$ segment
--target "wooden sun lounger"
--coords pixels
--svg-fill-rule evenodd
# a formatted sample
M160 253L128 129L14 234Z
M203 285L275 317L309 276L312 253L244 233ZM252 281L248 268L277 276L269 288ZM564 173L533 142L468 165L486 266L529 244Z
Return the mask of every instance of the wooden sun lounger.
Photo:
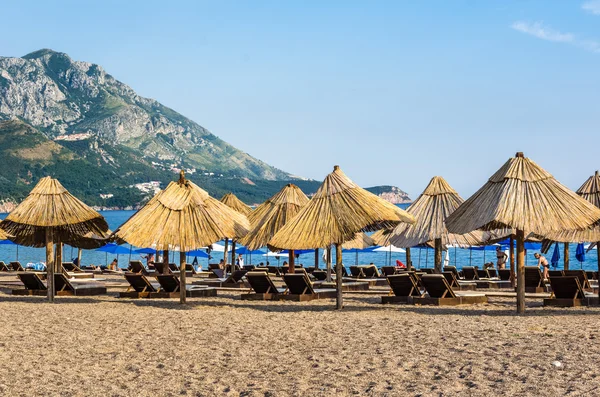
M118 297L125 298L138 298L149 297L150 293L158 292L158 288L149 281L145 275L137 273L126 273L124 276L130 285L126 292L120 292Z
M532 293L541 293L546 292L546 290L541 271L537 266L525 266L525 292Z
M445 271L441 273L443 274L451 288L464 291L466 290L470 290L472 291L477 289L477 282L471 281L458 280L453 272L449 271Z
M8 272L12 269L8 269L10 268L2 261L0 261L0 272Z
M47 286L41 279L37 273L30 272L26 273L18 273L17 276L24 285L25 289L16 289L12 290L12 295L28 295L47 296Z
M363 272L363 268L361 268L358 266L350 266L350 277L357 278L364 278L365 276Z
M501 281L510 281L510 269L497 269L498 275Z
M487 269L476 269L477 277L477 279L489 279L490 277Z
M336 290L329 288L315 288L306 273L289 274L289 273L283 276L284 281L288 288L288 293L280 295L280 299L298 301L308 301L316 299L335 298L336 296Z
M435 273L435 269L431 268L422 268L418 270L420 273L429 274L433 274Z
M56 295L60 296L61 295L87 296L96 295L102 295L107 293L107 289L105 286L98 283L84 282L86 283L71 283L69 279L62 273L58 273L54 274L55 286Z
M284 293L286 289L276 287L269 276L269 273L262 271L255 271L246 273L246 278L251 287L254 292L240 295L242 300L275 300L279 299L279 296Z
M396 268L393 266L382 266L381 269L381 271L385 277L392 275L394 275L396 272Z
M145 276L151 275L150 274L150 272L146 269L141 261L133 260L135 261L130 261L129 265L130 267L130 272L132 273L141 274Z
M456 280L460 280L461 278L459 273L456 267L454 266L450 266L450 265L448 266L444 266L443 268L443 272L448 272L448 271L453 273L456 279Z
M16 261L14 261L9 263L9 267L14 271L22 272L26 271L25 267L24 269L20 262Z
M415 277L407 272L401 274L391 275L387 277L387 280L391 289L389 295L381 297L383 303L410 303L413 301L413 297L419 297L423 295L418 285Z
M240 288L244 287L243 278L249 271L243 270L237 270L226 278L222 278L216 279L215 278L196 281L193 282L193 285L198 285L209 286L217 288L219 287L224 288Z
M151 292L148 297L151 298L180 298L180 280L175 274L157 274L155 276L160 285L160 291L156 292ZM203 287L194 285L186 285L186 297L202 297L217 296L217 290L214 288Z
M313 278L314 276L316 280L321 281L325 281L327 277L327 272L322 270L315 270L312 272Z
M478 276L475 268L471 266L464 266L462 269L465 281L466 280L477 280L478 278Z
M488 275L490 279L495 279L499 278L499 276L497 270L498 269L492 268L488 268L487 271Z
M577 276L558 276L549 278L553 292L553 297L544 299L544 306L573 307L578 306L587 305L587 301L584 290Z
M223 279L224 277L224 273L223 269L218 269L220 268L215 269L211 268L210 270L212 274L209 278L214 278Z
M424 286L428 296L424 297L417 297L413 298L413 304L431 305L444 306L448 305L452 306L457 305L466 304L487 303L487 297L483 294L466 292L460 293L453 291L443 274L422 275L421 280Z
M83 272L79 267L72 262L62 262L62 267L64 271L69 272Z
M564 276L574 276L578 278L581 286L584 290L591 290L591 286L588 279L586 271L582 270L565 270L564 272Z
M560 277L564 276L564 274L563 270L549 270L549 276L550 278L555 277Z
M361 269L363 274L365 278L379 278L381 277L379 272L376 266L372 265L368 265L370 266L365 266Z

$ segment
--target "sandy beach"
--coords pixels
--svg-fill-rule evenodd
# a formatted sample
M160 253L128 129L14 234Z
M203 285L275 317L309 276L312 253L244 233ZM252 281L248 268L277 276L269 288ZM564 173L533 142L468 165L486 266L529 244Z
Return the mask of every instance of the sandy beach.
M598 308L551 309L540 307L541 302L531 301L525 316L516 316L513 299L491 298L490 304L452 308L381 305L379 295L346 294L346 308L335 312L333 300L314 301L310 303L241 301L237 292L220 292L220 297L191 299L184 308L174 300L131 300L112 297L58 297L55 305L48 304L43 297L16 297L0 293L1 324L0 361L4 368L0 389L2 395L120 396L181 395L204 396L329 396L336 395L403 396L559 395L578 396L600 395L598 368L600 357Z

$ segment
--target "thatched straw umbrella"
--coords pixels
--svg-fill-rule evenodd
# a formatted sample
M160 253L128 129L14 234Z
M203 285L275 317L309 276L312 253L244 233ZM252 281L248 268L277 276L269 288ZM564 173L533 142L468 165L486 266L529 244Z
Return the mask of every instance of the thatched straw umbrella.
M236 236L246 233L249 225L246 217L210 196L204 190L186 179L182 171L179 180L171 183L162 191L157 194L144 206L114 232L117 237L135 246L144 247L150 247L160 250L178 249L180 253L180 303L186 303L186 281L185 277L186 257L185 252L205 247L227 236Z
M562 185L551 175L521 153L517 153L516 157L510 159L489 179L487 183L450 215L445 222L450 232L462 234L478 229L487 230L510 228L516 229L517 247L517 311L521 314L525 310L524 293L524 248L525 232L546 235L566 230L581 230L586 229L600 220L600 210Z
M59 256L55 266L54 259L54 242L60 247L63 242L75 247L84 246L88 235L93 235L105 237L108 230L108 225L104 218L97 212L72 195L61 185L59 181L50 177L43 177L36 185L22 203L15 208L0 225L3 230L10 235L9 239L17 244L35 247L46 247L46 260L48 291L48 300L53 303L54 297L54 272L56 267L60 268L62 255Z
M250 207L237 198L233 193L226 193L220 200L220 201L236 211L248 217L252 211ZM225 238L225 242L224 257L225 267L224 271L226 275L227 264L228 248L228 238ZM235 254L236 240L232 238L232 269L234 269L235 259ZM232 237L242 237L240 236L229 236Z
M343 305L341 288L342 284L342 244L355 238L355 234L361 231L366 232L373 231L383 228L391 228L402 222L415 223L414 217L390 203L361 188L349 179L341 170L339 166L335 166L333 172L327 176L318 190L306 206L302 208L298 214L280 230L275 235L268 244L269 249L312 249L336 245L336 266L337 308L341 309Z
M250 214L249 219L251 225L251 229L247 235L240 240L245 246L252 250L258 249L266 245L278 231L300 211L309 201L309 200L299 187L293 184L287 184L278 192L259 206ZM295 256L292 250L289 253L289 271L294 272Z
M482 231L472 231L465 234L457 234L449 233L445 225L446 218L458 208L464 201L456 191L441 176L434 176L421 195L407 208L407 212L413 215L417 220L415 224L400 224L386 236L387 244L409 249L415 246L433 241L435 250L435 268L437 272L442 272L442 253L443 247L449 244L464 247L483 243L484 235Z

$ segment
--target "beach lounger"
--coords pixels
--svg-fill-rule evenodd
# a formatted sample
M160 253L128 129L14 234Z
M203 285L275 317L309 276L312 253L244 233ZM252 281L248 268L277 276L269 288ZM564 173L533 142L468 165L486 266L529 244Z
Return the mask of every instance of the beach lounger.
M151 283L150 282L145 275L137 273L126 273L124 276L130 285L126 292L120 292L118 297L125 298L139 298L148 297L150 293L158 292L158 286Z
M79 267L72 262L63 262L62 265L63 270L67 272L83 272Z
M327 272L323 270L315 270L312 272L313 278L314 276L316 280L321 281L325 281L327 277Z
M256 266L254 265L245 265L243 266L244 270L249 271L251 271L256 270Z
M416 277L407 272L402 274L391 275L387 277L387 280L391 289L389 296L382 296L382 303L411 303L413 297L418 297L423 296L417 282Z
M244 270L237 270L226 278L212 279L208 279L196 281L193 282L193 285L197 285L208 286L218 288L218 287L227 288L241 288L245 286L242 280L248 271Z
M380 274L376 266L372 265L368 266L364 266L362 269L362 273L363 273L365 278L379 278Z
M9 265L10 269L14 271L22 272L26 271L25 267L24 269L20 262L16 261L12 261L14 262L10 262Z
M452 272L457 280L460 280L461 278L459 273L456 267L454 266L444 266L443 268L443 272L448 272L448 271Z
M584 290L590 290L591 286L588 279L586 271L582 270L565 270L564 272L564 276L574 276L578 278L581 286Z
M56 296L64 295L85 296L106 294L107 290L105 286L98 283L84 282L86 283L73 283L62 273L54 274Z
M269 276L269 273L262 271L256 271L246 273L246 278L251 287L254 292L240 295L242 300L275 300L279 299L279 296L287 290L283 288L277 288Z
M165 269L165 264L162 262L156 262L153 264L156 274L163 274ZM170 270L168 266L166 268L168 273Z
M478 276L475 267L469 266L465 266L462 268L464 279L467 280L477 280L478 278Z
M281 272L279 268L275 266L267 266L267 269L269 273L274 275L277 276L281 276Z
M544 299L544 306L572 307L586 305L587 303L586 297L582 285L581 285L577 276L557 276L553 277L550 277L550 282L553 292L553 297Z
M392 275L394 275L396 272L396 268L393 266L382 266L381 269L381 271L385 277Z
M532 293L541 293L546 292L546 290L541 271L537 266L525 266L525 292Z
M41 279L37 273L29 272L27 273L21 273L17 274L17 276L25 287L25 289L16 289L12 290L12 295L30 295L47 296L47 286Z
M0 261L0 272L9 272L11 269L2 261Z
M413 298L413 304L439 305L438 306L484 303L487 303L487 298L484 294L469 292L456 292L451 288L443 274L426 274L421 277L421 280L424 286L428 296L424 297L417 297Z
M560 277L564 276L563 270L549 270L549 276L550 278L555 277Z
M488 268L487 271L489 278L494 279L495 279L499 278L498 274L497 269L493 268Z
M435 273L435 269L431 268L422 268L418 270L420 273L429 274L433 274Z
M487 269L476 269L477 277L477 279L489 279L490 277Z
M195 269L193 265L189 263L186 263L185 270L186 268L186 277L189 273L192 276L198 274Z
M141 261L133 260L135 261L130 261L129 266L131 274L132 273L141 274L145 276L147 276L151 273L146 269Z
M510 281L510 269L497 269L498 275L501 281Z
M597 278L597 272L593 271L584 271L586 272L586 276L588 280L596 280Z
M350 266L350 277L357 278L364 278L365 276L363 272L363 269L358 266Z
M180 280L175 274L156 274L156 278L160 285L160 290L157 292L151 292L148 297L151 298L180 298ZM203 287L195 285L186 285L186 297L201 297L216 296L218 291L214 288Z
M288 288L288 293L280 296L281 299L299 301L308 301L316 299L335 298L336 296L336 290L332 288L315 288L306 273L301 273L289 274L289 273L283 276L284 281Z

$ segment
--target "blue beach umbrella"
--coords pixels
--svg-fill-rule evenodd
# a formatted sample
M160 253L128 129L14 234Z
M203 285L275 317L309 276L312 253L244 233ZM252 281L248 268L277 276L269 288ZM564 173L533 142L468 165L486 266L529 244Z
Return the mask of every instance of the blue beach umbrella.
M149 248L142 248L134 251L134 253L141 254L152 254L156 255L157 251L155 249Z
M113 243L109 243L104 246L97 249L95 250L97 251L106 253L106 259L105 257L106 264L107 266L108 262L107 260L108 256L108 253L116 254L117 256L117 261L120 254L131 254L131 248L127 248Z
M206 252L206 250L204 249L196 249L198 250L194 250L187 252L188 257L189 256L197 256L203 258L208 258L209 256Z
M558 267L558 263L559 263L561 257L559 247L557 242L555 245L555 248L551 259L551 263L554 268Z
M586 258L585 257L585 250L584 245L583 243L579 243L577 246L576 251L576 258L580 263L582 269L582 265Z
M244 246L242 246L235 252L243 255L249 256L249 263L247 264L251 264L252 260L252 256L253 254L257 255L261 255L265 253L264 252L260 250L251 250Z

